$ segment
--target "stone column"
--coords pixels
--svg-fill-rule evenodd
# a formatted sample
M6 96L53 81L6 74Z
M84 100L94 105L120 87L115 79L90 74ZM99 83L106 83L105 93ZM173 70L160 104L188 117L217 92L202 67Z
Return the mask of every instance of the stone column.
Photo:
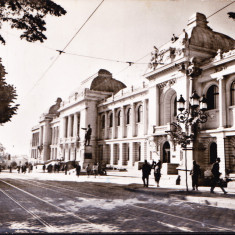
M147 134L148 126L148 112L147 107L148 109L147 105L148 107L148 101L149 100L145 99L143 101L143 134L145 135Z
M112 109L113 116L113 120L112 135L112 139L115 139L116 137L116 114L115 109Z
M159 87L155 85L149 89L149 92L148 113L149 120L148 125L148 134L153 134L153 126L158 126L160 125L159 112L160 106L159 91Z
M68 125L67 123L68 127L67 129L68 133L67 131L67 137L71 137L71 129L72 117L70 114L68 117Z
M109 112L105 111L105 120L104 133L104 139L107 139L108 137L108 113Z
M74 121L73 125L74 123L73 130L73 137L77 137L77 133L78 121L78 116L76 112L74 115Z
M133 102L131 105L131 122L132 132L132 136L135 137L136 135L136 118L135 105Z
M121 137L122 139L125 135L125 110L123 105L121 108L121 124L120 122L121 130Z
M43 126L40 126L39 139L39 146L41 146L43 142Z
M43 161L49 160L50 158L50 142L51 134L50 129L49 120L45 120L43 137Z
M140 144L141 144L141 158L140 156L141 162L144 162L145 158L144 154L145 156L145 145L143 140ZM147 159L147 158L146 157L146 159Z
M225 92L223 76L219 78L218 77L219 83L219 127L222 128L226 126L226 107L225 103L226 101Z
M119 143L119 156L118 165L121 166L123 165L123 143Z
M225 143L224 138L225 140L224 133L219 133L217 136L217 154L220 159L220 172L221 172L223 177L225 177L226 168L225 153Z
M63 132L62 130L62 137L65 138L66 138L67 135L66 130L67 130L66 125L67 125L66 118L68 117L63 117L63 121L62 126L63 130L62 128Z
M130 142L129 145L129 160L128 164L129 166L133 166L134 164L134 162L133 155L134 157L133 152L133 142Z
M112 142L110 145L110 165L113 166L114 164L114 145Z

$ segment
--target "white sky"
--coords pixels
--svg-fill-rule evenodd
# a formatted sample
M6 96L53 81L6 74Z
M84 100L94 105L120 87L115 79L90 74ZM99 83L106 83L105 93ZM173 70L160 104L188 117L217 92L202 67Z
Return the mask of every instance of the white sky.
M40 115L55 103L57 96L66 99L73 90L79 86L80 82L97 72L101 68L109 70L115 78L122 81L128 85L132 84L141 79L147 68L146 64L133 65L122 71L128 64L86 58L65 54L60 57L46 75L42 77L44 72L58 54L55 50L62 50L101 1L102 0L56 0L56 2L66 9L67 15L60 17L47 17L47 30L46 35L48 39L43 43L29 43L20 39L18 31L5 26L1 32L7 42L6 46L0 45L0 56L7 72L7 82L16 86L20 107L17 114L13 117L12 121L0 126L0 142L6 147L6 151L11 154L25 154L29 155L30 149L31 128L38 123ZM210 0L206 1L192 0L165 1L161 0L105 0L104 2L65 51L77 54L123 61L135 61L151 52L154 45L158 47L170 40L173 33L177 35L181 33L191 15L198 12L209 16L232 1L222 0ZM209 25L214 31L223 33L235 39L235 21L227 17L227 12L235 10L235 3L208 19ZM145 63L149 62L149 55L139 62Z

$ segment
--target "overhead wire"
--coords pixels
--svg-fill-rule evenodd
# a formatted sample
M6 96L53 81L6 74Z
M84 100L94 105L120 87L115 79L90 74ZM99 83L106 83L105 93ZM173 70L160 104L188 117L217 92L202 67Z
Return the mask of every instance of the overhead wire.
M148 63L137 63L140 61L151 54L151 52L147 53L147 54L140 58L135 61L127 61L111 59L93 56L84 55L68 52L65 51L66 49L85 25L90 19L101 5L104 1L105 0L102 0L95 9L92 13L78 30L64 47L62 50L58 50L48 47L44 45L39 45L52 50L56 51L59 53L56 57L44 72L41 76L36 82L32 88L30 89L28 93L30 93L35 87L39 82L41 80L42 80L47 73L55 63L57 61L61 54L65 54L70 55L87 58L96 59L114 62L128 64L128 66L127 66L120 71L114 74L116 75L120 74L132 65L135 64L150 64ZM209 16L208 15L207 19L213 16L219 12L235 2L235 1L233 1L215 12ZM169 41L159 46L158 48L162 47L165 45L171 41ZM148 67L147 69L144 71L147 71Z
M28 95L36 86L39 82L41 80L42 80L47 73L55 63L57 61L61 54L63 54L65 49L67 48L77 35L82 29L94 14L102 4L105 1L103 0L102 0L94 10L89 16L87 19L78 30L65 46L63 49L64 50L59 51L59 53L56 57L44 72L40 77L35 83L33 86L26 95Z

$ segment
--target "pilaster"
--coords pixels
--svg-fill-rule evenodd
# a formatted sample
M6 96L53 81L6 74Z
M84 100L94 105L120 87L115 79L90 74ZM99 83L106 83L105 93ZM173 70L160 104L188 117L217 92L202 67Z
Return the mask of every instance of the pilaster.
M225 101L226 103L225 93L224 80L222 75L221 77L216 80L219 80L219 127L222 128L226 126L226 106Z

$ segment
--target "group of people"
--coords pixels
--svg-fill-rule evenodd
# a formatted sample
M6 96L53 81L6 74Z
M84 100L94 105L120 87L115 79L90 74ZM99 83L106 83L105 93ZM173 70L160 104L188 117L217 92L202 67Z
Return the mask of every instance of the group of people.
M151 170L154 169L154 177L157 184L157 187L159 187L159 184L161 176L161 168L162 164L160 159L157 163L154 160L152 164L152 165L147 162L147 160L145 160L144 164L142 166L142 178L144 185L144 187L148 187L149 183L149 175L151 174Z
M157 187L159 187L159 184L161 176L161 168L162 164L160 159L157 164L154 160L151 166L147 161L146 159L144 163L142 166L142 178L144 186L144 187L148 187L149 183L149 175L151 174L151 170L154 169L154 178L157 184ZM210 192L214 194L214 188L218 185L224 193L225 194L227 193L224 188L223 185L223 180L220 178L221 174L219 170L220 169L219 165L220 161L220 158L217 158L215 163L213 165L211 170L212 176L211 187ZM200 174L201 176L201 171L200 167L196 162L194 159L192 169L190 172L190 174L192 178L192 190L198 190L198 181Z
M96 175L97 177L99 173L101 175L106 174L105 167L104 167L100 164L99 163L95 163L92 167L89 163L86 167L86 171L88 178L92 173L96 179Z

